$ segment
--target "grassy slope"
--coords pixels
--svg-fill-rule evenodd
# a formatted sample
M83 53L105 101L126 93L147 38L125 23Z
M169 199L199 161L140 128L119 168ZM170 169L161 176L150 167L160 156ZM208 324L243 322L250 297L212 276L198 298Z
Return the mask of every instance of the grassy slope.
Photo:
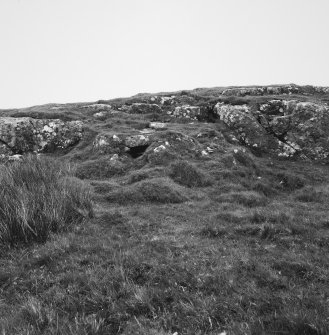
M123 164L121 170L108 170L106 174L88 175L95 194L95 218L68 233L55 235L45 244L9 250L1 250L0 265L0 325L4 334L171 334L218 334L225 331L230 334L328 334L329 260L329 223L328 218L329 176L327 167L293 162L276 161L268 157L238 156L233 153L234 146L223 141L216 144L220 148L208 158L189 158L193 178L179 174L176 165L164 166L144 165L141 159ZM100 157L89 148L92 138L100 131L125 132L132 128L142 129L148 121L145 116L137 115L115 114L100 122L87 114L79 116L87 120L88 130L85 141L63 157L78 162L99 161ZM193 136L198 133L223 130L221 124L183 124L172 120L171 129ZM82 111L73 106L67 116L77 118ZM171 191L177 201L170 203L166 197ZM152 197L143 196L143 189L152 190ZM214 139L199 137L200 142L208 143ZM194 183L199 179L207 182Z

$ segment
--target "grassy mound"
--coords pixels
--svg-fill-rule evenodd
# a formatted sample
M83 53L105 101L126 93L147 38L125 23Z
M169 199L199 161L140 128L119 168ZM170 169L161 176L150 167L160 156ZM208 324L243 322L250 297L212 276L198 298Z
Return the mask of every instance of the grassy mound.
M95 160L86 161L79 165L76 172L77 176L82 179L96 179L109 178L124 173L126 167L121 162L117 161L110 161L110 157L106 156Z
M186 191L180 186L176 184L169 179L165 178L156 178L149 180L144 180L140 182L135 183L129 186L113 192L107 195L106 199L111 202L116 202L121 204L132 203L150 202L157 203L180 203L188 200L186 195Z
M176 182L182 185L189 187L202 187L211 186L212 182L211 178L202 171L193 165L186 161L177 161L170 164L168 173L171 178Z
M27 243L33 241L44 242L48 237L50 233L64 230L74 223L81 222L86 215L92 215L92 210L91 195L89 190L83 182L73 177L72 169L68 165L64 166L54 160L30 156L19 162L6 166L1 166L0 171L0 195L1 199L0 206L0 242L4 244L14 244L19 242L23 242Z

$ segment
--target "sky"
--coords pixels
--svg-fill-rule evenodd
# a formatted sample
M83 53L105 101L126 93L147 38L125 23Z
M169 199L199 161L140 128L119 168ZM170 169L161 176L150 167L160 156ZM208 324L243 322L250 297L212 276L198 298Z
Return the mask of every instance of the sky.
M329 25L329 0L0 0L0 108L17 108L48 103L82 102L130 96L139 93L184 90L200 87L283 84L291 83L329 86L329 43L328 39Z

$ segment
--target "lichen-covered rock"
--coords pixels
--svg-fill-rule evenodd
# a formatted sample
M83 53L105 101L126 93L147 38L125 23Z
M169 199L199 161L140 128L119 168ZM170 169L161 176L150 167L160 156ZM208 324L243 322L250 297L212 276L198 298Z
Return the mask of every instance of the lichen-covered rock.
M154 95L156 96L151 96L149 99L151 104L152 103L160 104L162 105L169 106L173 104L175 104L175 100L176 96L160 96Z
M83 125L81 121L73 121L65 122L58 119L35 119L27 117L18 118L8 117L2 117L0 120L0 144L13 154L23 154L29 152L51 152L58 149L65 149L74 145L79 142L82 137Z
M218 103L215 107L216 112L220 118L229 128L233 130L235 135L240 142L245 145L258 149L268 147L266 148L270 149L270 143L269 143L266 131L256 120L249 107L245 105L238 106L226 105L222 103Z
M294 94L300 94L307 95L317 93L329 93L329 87L300 86L294 85L282 85L280 86L273 86L253 87L231 88L224 90L221 94L228 96L244 96L248 95L253 96L269 95Z
M329 159L329 106L322 104L318 104L310 102L286 101L280 101L274 100L260 106L260 111L263 115L263 119L265 120L267 129L271 132L283 142L295 149L295 153L298 153L312 160ZM279 113L274 113L279 109Z
M142 103L134 103L128 108L127 112L131 114L142 114L157 113L161 113L162 111L161 107L160 106L156 104Z
M124 141L125 146L129 148L132 148L140 146L145 146L150 144L150 140L149 136L145 135L133 135L125 138Z
M105 153L112 154L119 154L124 151L124 146L125 148L124 142L118 135L114 134L100 134L98 135L97 135L93 143L93 147L97 150L105 154Z
M329 107L324 104L318 104L310 102L299 102L295 100L286 101L284 100L272 100L264 104L260 105L256 111L245 105L239 106L226 105L222 103L216 104L215 111L220 118L231 130L240 143L256 150L273 154L282 157L292 157L296 156L313 160L329 160Z
M152 140L150 136L146 134L100 134L96 136L93 145L94 149L102 153L107 154L113 154L122 155L126 153L129 149L138 147L142 146L146 146L150 145Z
M173 111L169 111L168 114L173 116L177 118L186 118L194 120L198 120L197 119L199 115L200 117L201 111L200 107L187 105L183 105L183 106L176 107Z

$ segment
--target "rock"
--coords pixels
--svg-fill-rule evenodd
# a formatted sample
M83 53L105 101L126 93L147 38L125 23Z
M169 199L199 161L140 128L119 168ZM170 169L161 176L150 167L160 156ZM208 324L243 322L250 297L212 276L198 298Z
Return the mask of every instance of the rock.
M234 135L242 144L247 146L251 146L255 145L260 148L267 147L269 146L266 130L257 122L249 107L245 105L239 106L226 105L222 103L218 103L215 107L216 112L220 118L230 129L234 131Z
M161 145L159 146L154 148L153 150L156 154L157 153L161 151L166 150L166 146L165 145Z
M169 111L168 114L178 118L186 118L190 119L197 120L197 117L200 116L201 112L201 108L199 107L187 105L182 105L184 106L176 107L173 111Z
M151 134L155 132L155 130L154 129L146 128L139 131L141 134Z
M156 122L150 122L149 127L153 129L160 130L162 129L163 130L167 129L167 125L166 123Z
M157 113L161 113L162 111L161 107L160 106L156 104L140 103L133 103L129 108L127 111L128 113L135 114L142 114Z
M140 146L145 146L150 144L150 139L148 136L144 135L134 135L125 138L124 141L125 146L129 148L132 148Z
M103 153L119 154L124 151L124 146L125 148L124 142L120 137L115 134L100 134L98 135L97 135L93 143L93 147L97 150Z
M311 102L299 102L294 100L277 102L277 100L272 100L260 107L260 113L263 114L263 119L266 123L266 129L271 132L290 148L285 147L284 154L287 156L291 156L297 153L312 160L329 159L329 138L328 134L329 128L329 107L324 104L318 104Z
M98 112L93 115L95 118L100 119L101 119L107 116L107 113L105 113L102 111L103 112Z
M245 105L239 106L226 105L222 103L218 103L215 107L216 112L220 118L233 132L234 136L238 139L240 143L254 150L274 154L280 157L299 157L304 159L329 161L329 107L324 104L318 104L311 102L301 102L294 100L271 100L266 103L261 105L257 111L251 110L251 108Z
M294 94L300 94L307 95L317 93L329 93L329 87L300 86L294 85L282 85L280 86L273 86L253 87L231 88L227 89L222 92L222 95L231 96L244 96L248 95L253 96L269 95Z
M209 154L206 150L202 150L201 153L202 156L209 156Z
M151 144L151 139L148 135L140 134L127 135L127 134L100 134L96 136L93 145L94 149L104 154L112 154L114 157L126 154L132 149L140 147L147 146Z
M119 155L117 154L116 154L112 155L112 157L110 159L110 161L117 161L119 159Z
M171 97L166 96L162 96L160 102L163 105L171 105L175 103L175 96L169 96Z
M3 152L5 146L12 154L23 154L29 152L51 152L58 149L66 149L78 143L82 137L83 127L83 123L80 121L73 121L65 122L58 119L35 119L27 117L18 118L8 117L2 117L0 120L0 142L2 145L0 152Z
M9 156L8 159L10 161L18 161L22 160L23 156L21 155L16 154L16 155Z

